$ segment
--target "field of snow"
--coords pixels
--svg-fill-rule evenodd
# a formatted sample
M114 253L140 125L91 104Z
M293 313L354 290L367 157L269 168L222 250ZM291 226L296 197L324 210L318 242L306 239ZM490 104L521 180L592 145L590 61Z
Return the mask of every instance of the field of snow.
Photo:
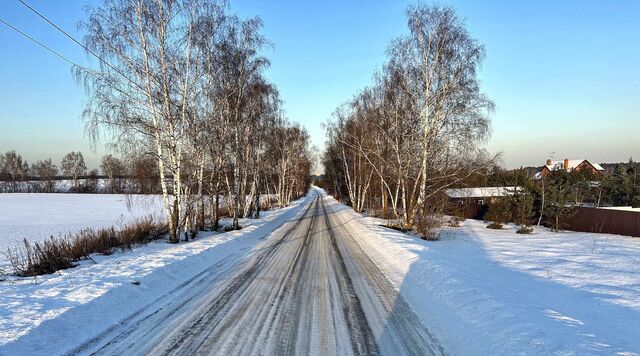
M586 355L601 354L640 355L640 239L613 235L568 232L556 233L537 227L532 235L517 235L512 225L501 231L487 229L481 221L466 220L459 228L445 228L440 241L430 242L380 226L383 220L361 216L327 196L324 203L334 212L331 219L335 226L353 231L357 242L392 283L449 355ZM38 278L14 278L0 283L0 354L38 354L44 350L55 354L69 351L153 303L160 303L178 291L191 288L213 269L218 270L240 259L276 228L300 215L305 198L289 208L267 212L261 220L244 220L242 230L221 234L205 233L193 242L170 245L158 242L110 256L95 256L93 262ZM49 338L54 334L62 337L54 343Z
M501 231L487 229L481 221L466 220L460 228L448 228L442 233L440 241L430 242L380 226L383 220L363 217L346 208L340 211L340 218L345 224L360 225L360 244L380 266L442 343L450 355L508 355L519 354L542 355L576 355L601 354L640 355L640 239L613 235L567 232L555 233L545 228L536 228L533 235L518 235L512 225ZM334 201L335 211L341 206Z
M174 245L159 241L135 248L132 252L120 252L110 256L93 255L93 261L84 263L80 266L37 278L20 278L10 277L8 281L0 282L0 355L19 355L64 354L91 338L99 336L106 330L122 322L125 318L134 316L150 304L167 302L169 297L191 289L203 278L211 275L212 269L216 271L228 268L228 264L238 260L264 237L283 224L295 218L308 198L304 198L283 209L262 212L260 220L241 219L242 230L219 234L208 232L203 233L194 241ZM51 340L52 335L57 335L56 341Z
M160 219L164 218L161 197L152 195L73 194L17 193L1 193L0 198L0 268L6 267L7 262L5 253L8 248L20 242L25 238L30 241L40 241L52 236L56 237L85 228L94 228L116 226L133 220L151 215Z

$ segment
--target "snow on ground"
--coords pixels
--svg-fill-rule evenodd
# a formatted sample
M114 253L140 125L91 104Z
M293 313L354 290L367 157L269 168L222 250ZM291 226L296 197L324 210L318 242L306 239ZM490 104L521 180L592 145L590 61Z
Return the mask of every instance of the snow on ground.
M265 236L285 222L291 220L300 213L307 197L293 203L290 207L262 213L262 218L257 220L241 220L242 230L219 234L211 232L202 233L195 241L173 245L160 241L136 248L131 252L122 252L109 256L91 256L96 263L85 262L80 266L37 278L14 278L0 283L0 355L33 354L34 350L47 350L51 354L61 354L102 333L109 328L153 303L163 300L174 291L186 287L213 266L229 258L238 259ZM50 340L52 334L66 336L55 340Z
M442 232L440 241L430 242L380 226L381 220L361 216L327 196L326 203L334 212L333 223L348 225L360 245L394 284L448 353L454 355L579 355L602 354L640 355L640 239L613 235L565 232L556 234L540 227L531 235L517 235L513 226L501 231L487 229L481 221L466 220L460 228L449 228ZM242 222L250 225L241 230L218 235L206 233L193 242L170 245L158 242L111 256L94 256L95 263L84 262L81 266L38 278L14 278L0 283L0 355L26 354L44 347L54 355L68 351L149 305L165 299L175 290L197 281L196 277L226 259L238 260L276 227L301 213L302 200L292 207L266 213L264 219ZM54 328L63 338L50 340Z
M7 249L22 243L23 239L33 242L45 240L51 236L57 237L86 228L118 227L135 220L150 216L161 221L166 220L161 196L157 195L94 194L27 193L0 193L0 270L11 271L6 255ZM220 207L225 206L226 197L220 197ZM269 195L261 195L261 202L267 202ZM277 195L271 194L271 199L277 199Z
M161 197L154 195L81 194L11 193L2 193L0 197L0 268L6 268L7 261L5 255L6 249L20 242L25 238L30 241L41 241L52 236L56 237L85 228L95 228L117 226L147 216L151 216L164 220L164 215Z
M640 355L640 239L613 235L567 232L555 233L543 228L536 228L533 235L518 235L512 225L502 231L487 229L481 221L466 220L460 228L448 228L442 233L440 241L430 242L380 226L383 220L360 216L329 197L338 220L360 231L357 237L360 244L395 284L426 325L437 337L449 354L456 355L522 354L537 355L559 354L564 355L613 354Z

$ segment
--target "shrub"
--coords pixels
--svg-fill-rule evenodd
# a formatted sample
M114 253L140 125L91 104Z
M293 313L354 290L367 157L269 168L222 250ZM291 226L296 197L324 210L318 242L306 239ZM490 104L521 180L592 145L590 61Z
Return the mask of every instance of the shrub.
M491 223L487 228L497 229L501 229L504 224L508 223L511 219L511 205L509 200L505 198L496 198L490 205L487 213L484 217L484 220Z
M530 234L534 231L533 230L532 228L528 226L522 225L516 232L519 234Z
M106 255L113 253L116 249L129 250L136 245L144 244L163 235L166 229L164 224L159 223L151 218L144 218L123 226L119 231L112 227L108 228L94 229L89 228L58 238L51 237L44 241L31 243L25 239L22 245L8 250L9 261L16 275L26 277L48 274L76 266L78 261L88 258L90 254L95 253Z
M15 272L18 276L26 277L47 274L60 270L70 268L75 266L74 261L70 256L71 249L68 242L61 239L57 240L52 237L40 243L31 243L24 238L23 245L9 250L7 255L12 266Z
M460 227L460 224L466 219L463 217L455 216L450 219L449 224L450 227Z
M438 239L439 232L438 228L442 227L443 222L438 215L430 214L424 217L416 219L414 226L417 233L420 235L421 239L431 241L437 241Z

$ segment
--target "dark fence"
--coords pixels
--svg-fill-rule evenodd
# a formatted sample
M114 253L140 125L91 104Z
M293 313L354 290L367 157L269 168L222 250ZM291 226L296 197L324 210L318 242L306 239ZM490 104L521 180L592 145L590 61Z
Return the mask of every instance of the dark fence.
M565 228L572 231L602 233L614 234L630 236L640 237L640 212L610 209L599 209L595 208L577 207L574 215L570 218L564 220Z

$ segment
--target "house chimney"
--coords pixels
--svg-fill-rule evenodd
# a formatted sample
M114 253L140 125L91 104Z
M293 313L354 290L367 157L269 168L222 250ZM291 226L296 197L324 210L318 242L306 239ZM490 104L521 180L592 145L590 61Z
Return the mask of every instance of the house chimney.
M546 165L551 165L552 164L552 160L551 159L547 159L546 161Z
M568 164L568 160L566 157L564 160L564 169L567 173L569 171Z

